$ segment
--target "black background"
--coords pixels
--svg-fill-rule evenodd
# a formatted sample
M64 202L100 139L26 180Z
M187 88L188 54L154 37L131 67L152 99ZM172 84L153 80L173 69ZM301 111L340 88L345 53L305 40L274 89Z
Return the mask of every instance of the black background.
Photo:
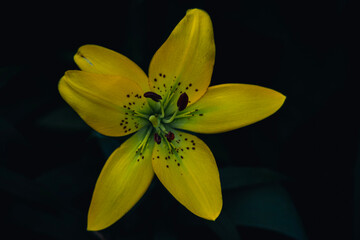
M348 1L180 1L137 1L69 3L61 2L4 4L1 10L0 49L0 216L1 235L11 239L188 239L196 238L209 239L360 239L360 168L359 113L355 58L355 37L358 30L355 5ZM111 138L102 136L92 131L61 98L57 89L58 82L66 70L77 68L72 58L81 45L91 43L110 48L127 56L134 61L146 72L152 56L189 9L195 7L205 9L212 18L215 33L216 57L212 85L224 83L251 83L272 88L288 96L285 104L276 114L256 124L227 133L212 135L199 135L212 150L220 170L224 200L224 209L218 220L211 222L197 218L176 202L156 178L145 195L133 209L114 225L101 232L86 232L86 216L94 184L107 157L125 138Z

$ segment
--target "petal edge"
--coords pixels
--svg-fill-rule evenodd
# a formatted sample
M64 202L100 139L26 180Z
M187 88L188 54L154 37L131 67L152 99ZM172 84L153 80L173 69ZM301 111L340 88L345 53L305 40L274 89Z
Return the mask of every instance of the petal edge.
M117 76L98 74L75 70L71 70L66 72L59 82L58 86L60 94L63 98L79 115L90 127L104 135L111 136L122 136L127 135L136 131L148 124L148 120L133 115L135 110L146 114L151 110L146 101L142 96L142 91L136 83L128 79Z
M170 95L172 100L168 100L167 114L176 110L176 102L182 93L186 92L189 97L190 104L195 102L206 92L211 80L215 58L215 46L212 22L209 15L205 11L198 9L191 9L186 12L186 16L178 23L162 46L155 53L150 63L149 70L149 81L150 89L156 91L166 100Z
M107 228L118 220L130 210L139 200L147 190L152 180L154 174L151 163L151 155L153 145L149 145L141 155L135 151L147 132L147 129L143 129L132 136L113 152L107 161L102 170L96 184L88 213L88 225L87 229L90 231L97 231Z
M219 133L229 131L246 126L261 120L275 113L284 103L286 97L277 91L268 88L247 84L222 84L210 87L204 96L197 102L185 109L183 115L186 116L187 112L189 117L176 118L171 124L172 127L200 133Z
M102 74L115 75L130 79L135 82L145 91L149 89L147 76L141 68L135 63L125 56L119 53L101 46L91 44L87 44L80 47L77 52L74 56L74 60L80 69L87 72L98 73Z
M220 181L218 169L213 155L211 151L205 143L200 139L190 134L172 129L175 137L172 143L175 148L173 152L169 152L165 138L160 144L155 144L152 159L152 163L154 171L160 181L177 200L190 211L194 214L205 219L214 220L219 216L222 208L222 198Z

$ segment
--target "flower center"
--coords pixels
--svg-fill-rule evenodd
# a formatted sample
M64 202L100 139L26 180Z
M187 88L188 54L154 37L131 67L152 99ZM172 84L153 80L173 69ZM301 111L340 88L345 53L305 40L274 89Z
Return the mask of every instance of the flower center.
M162 139L163 139L170 143L175 137L174 133L171 133L173 132L167 130L166 125L167 124L161 121L167 120L157 114L154 115L151 115L148 120L150 121L155 131L154 132L154 139L156 143L160 144Z
M159 104L161 112L150 115L148 119L151 123L154 129L154 139L157 144L161 144L163 138L163 140L168 143L170 149L171 147L171 142L176 137L173 132L169 131L166 127L166 125L172 122L178 115L179 111L183 111L187 107L189 99L187 93L182 93L179 98L177 102L177 108L175 112L169 116L165 116L164 110L165 106L162 97L154 92L146 92L143 97L149 98L158 104Z
M169 116L165 116L164 109L165 108L164 103L162 97L154 92L146 92L145 94L144 92L144 97L152 99L152 100L158 104L159 104L161 111L161 113L155 114L150 116L148 120L150 121L155 128L159 127L161 123L167 124L172 122L176 117L177 116L179 111L183 111L186 107L189 101L188 95L186 93L182 93L179 98L177 102L177 107L178 107L175 112L171 115Z

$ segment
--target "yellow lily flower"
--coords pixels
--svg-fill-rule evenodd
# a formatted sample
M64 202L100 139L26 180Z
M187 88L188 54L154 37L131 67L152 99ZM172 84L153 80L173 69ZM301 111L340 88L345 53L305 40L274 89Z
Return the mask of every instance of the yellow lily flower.
M195 215L210 220L215 220L220 214L222 207L222 196L218 169L213 154L205 143L195 136L180 130L187 130L199 133L219 133L239 128L261 120L276 112L283 104L285 96L271 89L247 84L225 84L209 87L215 59L215 48L212 23L208 13L198 9L191 9L175 28L169 37L155 54L150 64L148 77L136 64L123 55L97 45L86 45L81 47L73 58L81 70L68 70L58 83L60 94L88 125L103 135L112 136L123 136L135 133L111 154L101 172L96 184L88 214L88 230L101 230L111 225L128 212L143 195L149 186L155 173L159 180L177 200Z

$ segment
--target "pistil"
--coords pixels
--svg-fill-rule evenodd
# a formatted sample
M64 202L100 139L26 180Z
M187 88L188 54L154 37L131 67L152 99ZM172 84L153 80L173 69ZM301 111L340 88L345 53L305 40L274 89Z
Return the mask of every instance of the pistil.
M159 118L154 115L151 115L148 120L152 123L153 127L157 128L160 124L160 122Z

